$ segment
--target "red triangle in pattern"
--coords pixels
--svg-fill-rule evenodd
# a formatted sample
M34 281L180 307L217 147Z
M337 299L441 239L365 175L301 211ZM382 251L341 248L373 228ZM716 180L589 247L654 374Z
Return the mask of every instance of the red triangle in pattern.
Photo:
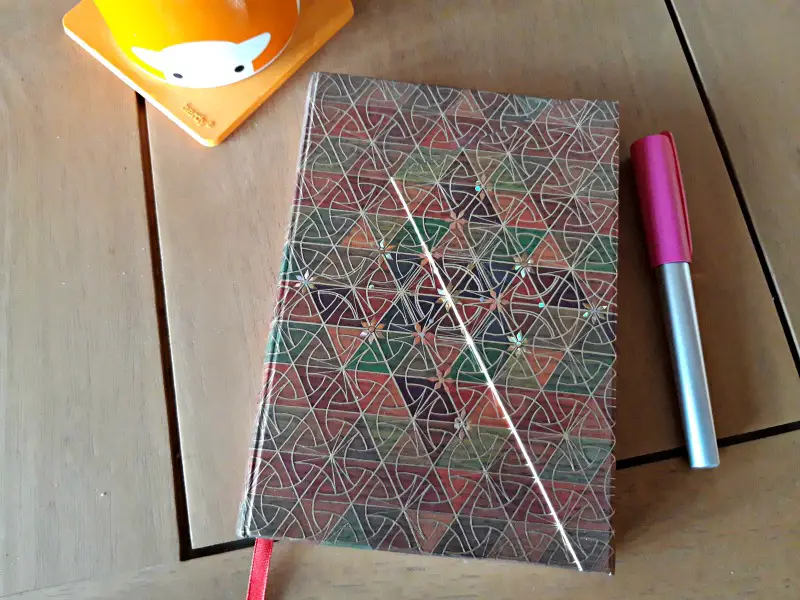
M435 256L447 255L450 256L464 255L465 258L469 256L469 250L470 246L464 234L463 229L459 229L457 225L453 225L444 235L432 251Z
M311 408L310 401L294 365L275 362L266 364L264 371L264 380L263 397L271 402L279 403L283 406L292 406L306 408Z
M429 553L433 553L440 541L450 529L450 524L453 520L453 515L412 509L406 509L406 513L412 530L419 544L420 549L424 552Z
M284 319L301 322L322 324L322 320L317 307L307 290L303 286L304 284L298 279L296 283L288 282L282 283L279 292L279 296L278 300L280 313Z
M377 241L366 219L362 219L355 224L351 230L338 244L347 248L373 249L377 247Z
M461 353L468 350L466 347L466 342L453 339L438 337L434 337L430 343L426 343L427 348L435 364L445 367L453 364Z
M505 503L489 478L487 474L483 474L474 489L471 495L462 508L461 512L472 517L487 518L495 519L505 521L509 519L504 507Z
M449 106L444 114L459 116L481 118L483 114L473 96L472 92L468 90L462 90L458 99Z
M549 380L564 355L564 351L550 350L542 348L537 348L535 352L526 352L525 356L538 383L543 388Z
M355 353L363 342L363 338L360 334L365 330L361 329L342 327L326 327L331 341L335 351L335 355L338 356L341 364L346 364Z
M273 496L295 500L299 499L293 489L295 482L291 470L288 465L292 464L289 456L274 450L261 450L258 455L253 458L253 468L260 474L255 484L255 494L262 493L266 489Z
M361 409L364 413L405 419L409 419L409 412L404 399L392 376L382 373L373 373L366 371L360 371L356 374L349 371L344 371L351 388L357 395L356 399Z
M485 190L490 201L500 219L509 226L542 230L547 228L547 224L540 214L536 201L528 194L521 192L489 188Z
M454 471L446 467L435 467L435 471L448 498L452 506L456 513L460 512L464 505L472 495L478 483L481 474L469 471Z
M565 258L561 249L554 237L551 233L547 233L537 246L531 256L530 263L538 267L568 268L569 265Z

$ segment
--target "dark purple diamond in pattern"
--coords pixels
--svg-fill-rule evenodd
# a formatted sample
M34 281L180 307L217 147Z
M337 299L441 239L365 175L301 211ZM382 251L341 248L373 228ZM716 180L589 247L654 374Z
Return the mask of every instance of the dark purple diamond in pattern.
M324 322L341 327L361 327L364 319L357 295L351 290L344 288L337 288L325 286L318 286L310 292Z

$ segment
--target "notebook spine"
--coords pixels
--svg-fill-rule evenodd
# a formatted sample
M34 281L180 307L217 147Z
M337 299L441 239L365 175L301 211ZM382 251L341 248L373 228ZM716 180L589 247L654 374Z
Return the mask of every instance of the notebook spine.
M290 269L290 242L297 226L299 199L302 193L304 172L310 141L314 99L316 95L319 81L319 73L313 73L308 90L303 121L303 135L299 150L297 164L297 180L294 199L290 211L290 218L284 245L284 254L279 271L277 284L278 288L276 303L271 323L266 347L263 374L256 425L251 447L251 454L246 479L246 492L237 524L238 537L251 537L250 526L254 504L255 484L259 459L258 453L262 449L268 423L268 414L270 399L275 382L275 371L269 367L274 363L279 339L279 330L277 326L285 309L285 293L281 285Z

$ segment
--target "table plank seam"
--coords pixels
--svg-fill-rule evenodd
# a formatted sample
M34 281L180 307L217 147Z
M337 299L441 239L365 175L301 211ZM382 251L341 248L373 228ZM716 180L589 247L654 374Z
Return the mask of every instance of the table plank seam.
M718 438L718 447L724 448L769 438L800 430L800 421L793 421L787 423L739 434ZM632 457L617 461L617 470L624 470L640 466L661 462L678 458L687 459L686 446L679 447Z
M163 376L165 400L165 410L169 435L178 539L178 554L181 561L193 558L192 553L188 506L182 457L175 384L169 328L166 309L166 292L163 269L160 236L153 178L152 162L146 105L143 97L137 93L136 98L141 158L152 271L161 364Z
M755 227L745 193L733 163L731 154L712 104L697 61L693 53L684 27L681 22L674 0L664 0L703 106L730 180L769 290L782 328L799 376L800 376L800 341L790 322L785 301L777 285L775 275Z
M169 430L179 547L179 558L181 562L225 553L252 547L255 542L251 539L239 539L196 548L192 546L187 494L182 456L175 382L172 361L172 348L166 308L166 293L158 218L154 184L146 102L142 96L137 94L137 109L142 169L144 180L145 197L155 296L157 320L166 403L165 407Z
M190 548L187 553L187 558L184 560L192 560L226 553L254 547L255 539L237 539L229 541L195 548Z

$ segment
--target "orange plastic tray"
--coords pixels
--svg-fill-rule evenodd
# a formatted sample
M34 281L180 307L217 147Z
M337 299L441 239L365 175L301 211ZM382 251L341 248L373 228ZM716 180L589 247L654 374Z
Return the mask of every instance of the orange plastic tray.
M337 32L353 17L353 8L350 0L304 0L299 21L291 42L282 55L263 71L245 80L219 88L205 89L180 88L166 83L152 76L128 60L117 47L101 15L92 0L83 0L65 15L63 23L67 35L200 143L206 146L216 146L229 135Z

